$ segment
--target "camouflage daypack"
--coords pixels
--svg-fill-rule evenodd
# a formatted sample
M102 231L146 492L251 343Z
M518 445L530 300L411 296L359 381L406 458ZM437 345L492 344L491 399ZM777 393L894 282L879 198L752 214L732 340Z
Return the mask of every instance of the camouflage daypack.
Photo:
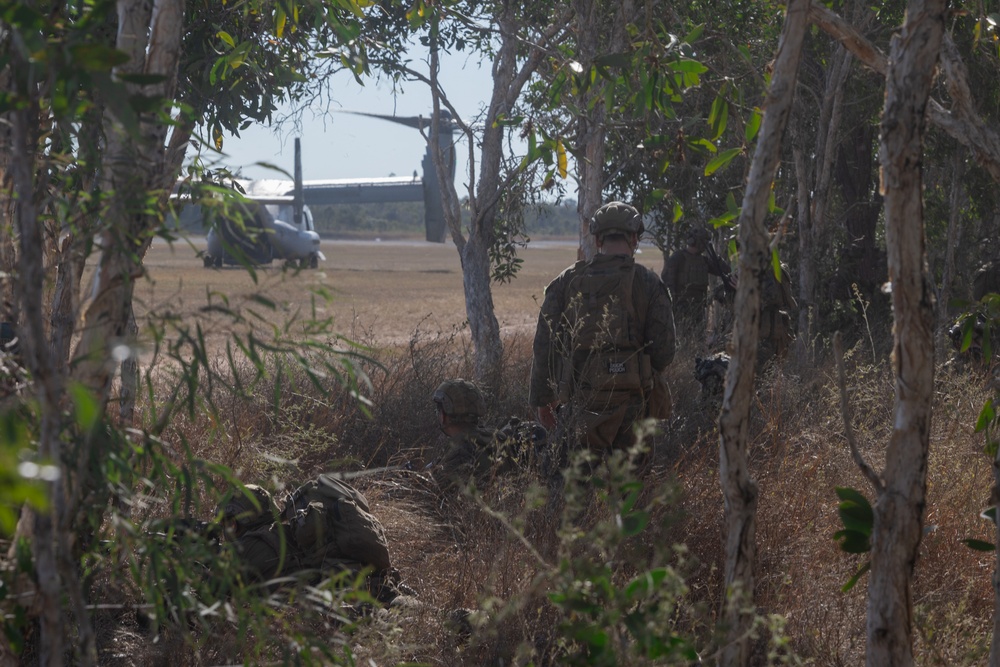
M642 352L641 323L635 303L634 286L635 262L597 262L601 255L587 263L578 262L574 277L568 281L565 294L567 335L565 357L571 361L562 368L559 390L560 400L566 404L574 396L587 408L600 411L619 405L629 397L644 393L652 387L652 373L648 356Z
M297 489L284 508L282 519L289 524L299 553L302 567L319 569L337 565L349 567L353 562L379 571L390 567L390 559L384 530L380 522L371 514L367 500L360 492L336 477L325 474Z

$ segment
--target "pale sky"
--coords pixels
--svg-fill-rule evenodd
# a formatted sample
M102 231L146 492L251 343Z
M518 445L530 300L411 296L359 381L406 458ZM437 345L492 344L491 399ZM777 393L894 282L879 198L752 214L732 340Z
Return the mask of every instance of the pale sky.
M383 120L337 112L323 117L324 108L304 112L302 123L303 176L304 180L398 176L408 176L420 171L426 143L417 130ZM351 74L341 73L331 83L331 110L368 112L401 116L431 116L432 103L429 89L422 83L405 84L402 94L393 96L390 85L367 80L365 86L359 86ZM247 178L282 178L281 174L253 164L257 162L269 162L293 173L295 129L289 123L279 131L265 126L253 126L242 132L239 139L229 136L224 137L223 163L235 172L240 166ZM487 103L491 90L490 69L480 69L476 61L463 56L448 56L442 63L440 78L447 95L462 117L467 120L475 118ZM461 194L466 180L468 147L464 141L458 145L457 183Z

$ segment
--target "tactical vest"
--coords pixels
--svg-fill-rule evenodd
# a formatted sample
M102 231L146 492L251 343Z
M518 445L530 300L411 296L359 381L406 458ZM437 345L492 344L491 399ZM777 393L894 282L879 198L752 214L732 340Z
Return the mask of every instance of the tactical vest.
M570 363L564 363L559 384L560 401L566 403L575 397L588 409L599 412L619 405L630 397L643 394L652 387L652 371L648 355L643 353L642 325L637 305L644 297L636 293L634 262L596 262L597 257L589 262L578 262L564 293L566 338L563 342Z
M681 267L678 273L678 290L680 298L699 299L705 299L709 280L709 275L707 263L704 257L700 255L694 255L685 251L682 255Z

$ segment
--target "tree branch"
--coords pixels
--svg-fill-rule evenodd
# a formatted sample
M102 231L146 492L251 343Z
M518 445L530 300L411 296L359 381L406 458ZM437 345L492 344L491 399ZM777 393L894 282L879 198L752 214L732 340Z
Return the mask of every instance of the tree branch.
M852 458L862 473L872 485L878 495L884 491L884 487L880 478L873 468L869 465L860 452L852 423L852 413L846 386L846 377L841 337L839 330L835 334L833 342L838 374L838 387L840 391L842 417L844 422L845 436L848 442Z

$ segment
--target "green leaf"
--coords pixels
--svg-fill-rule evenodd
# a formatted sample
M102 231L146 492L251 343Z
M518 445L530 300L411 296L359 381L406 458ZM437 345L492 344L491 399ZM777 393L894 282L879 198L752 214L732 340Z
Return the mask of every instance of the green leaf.
M739 215L741 208L739 205L737 205L735 197L732 192L728 192L726 198L727 212L735 214L735 217Z
M113 67L127 63L130 59L128 55L121 51L99 43L75 45L70 50L73 58L74 64L87 70L96 71L110 71Z
M996 550L996 545L993 543L971 538L967 538L960 541L971 549L983 552L992 552Z
M779 284L782 280L782 270L780 261L777 250L776 248L772 250L771 257L771 263L772 271L775 279Z
M649 515L647 512L637 511L622 516L622 535L628 537L641 533L648 525L649 521Z
M683 216L683 209L679 201L675 201L673 211L672 223L677 223Z
M714 100L711 106L708 121L713 133L713 141L718 139L724 132L727 126L729 105L727 101L722 97L718 95Z
M762 119L762 115L759 108L754 108L750 118L745 128L745 137L748 142L752 141L759 131Z
M742 152L742 148L732 148L721 153L710 161L705 168L704 175L709 176L728 165L734 158Z
M683 37L681 41L688 44L692 44L693 43L700 38L703 33L705 27L703 23L694 27L688 34Z
M615 53L598 57L594 61L595 65L605 68L612 67L623 69L630 67L632 63L627 53Z
M844 552L857 554L870 552L871 546L869 536L860 531L849 529L845 529L834 533L833 538L839 542L839 548Z
M69 387L69 393L74 404L76 422L84 432L90 431L97 421L99 417L99 407L97 401L83 385L79 383L72 383Z
M838 513L846 530L859 532L867 537L872 534L874 521L874 514L871 506L867 499L858 492L850 488L838 487L836 491L841 500L838 506Z
M996 419L996 414L992 399L987 399L977 419L975 427L975 432L978 433L987 429Z
M841 591L846 593L852 589L864 574L868 572L871 566L870 560L863 565L861 567L841 589Z
M230 49L235 48L235 42L232 36L228 32L224 31L219 31L216 35L219 39L225 43Z
M686 74L692 74L697 75L702 74L708 71L707 67L698 61L690 59L682 59L670 62L668 65L674 71Z

